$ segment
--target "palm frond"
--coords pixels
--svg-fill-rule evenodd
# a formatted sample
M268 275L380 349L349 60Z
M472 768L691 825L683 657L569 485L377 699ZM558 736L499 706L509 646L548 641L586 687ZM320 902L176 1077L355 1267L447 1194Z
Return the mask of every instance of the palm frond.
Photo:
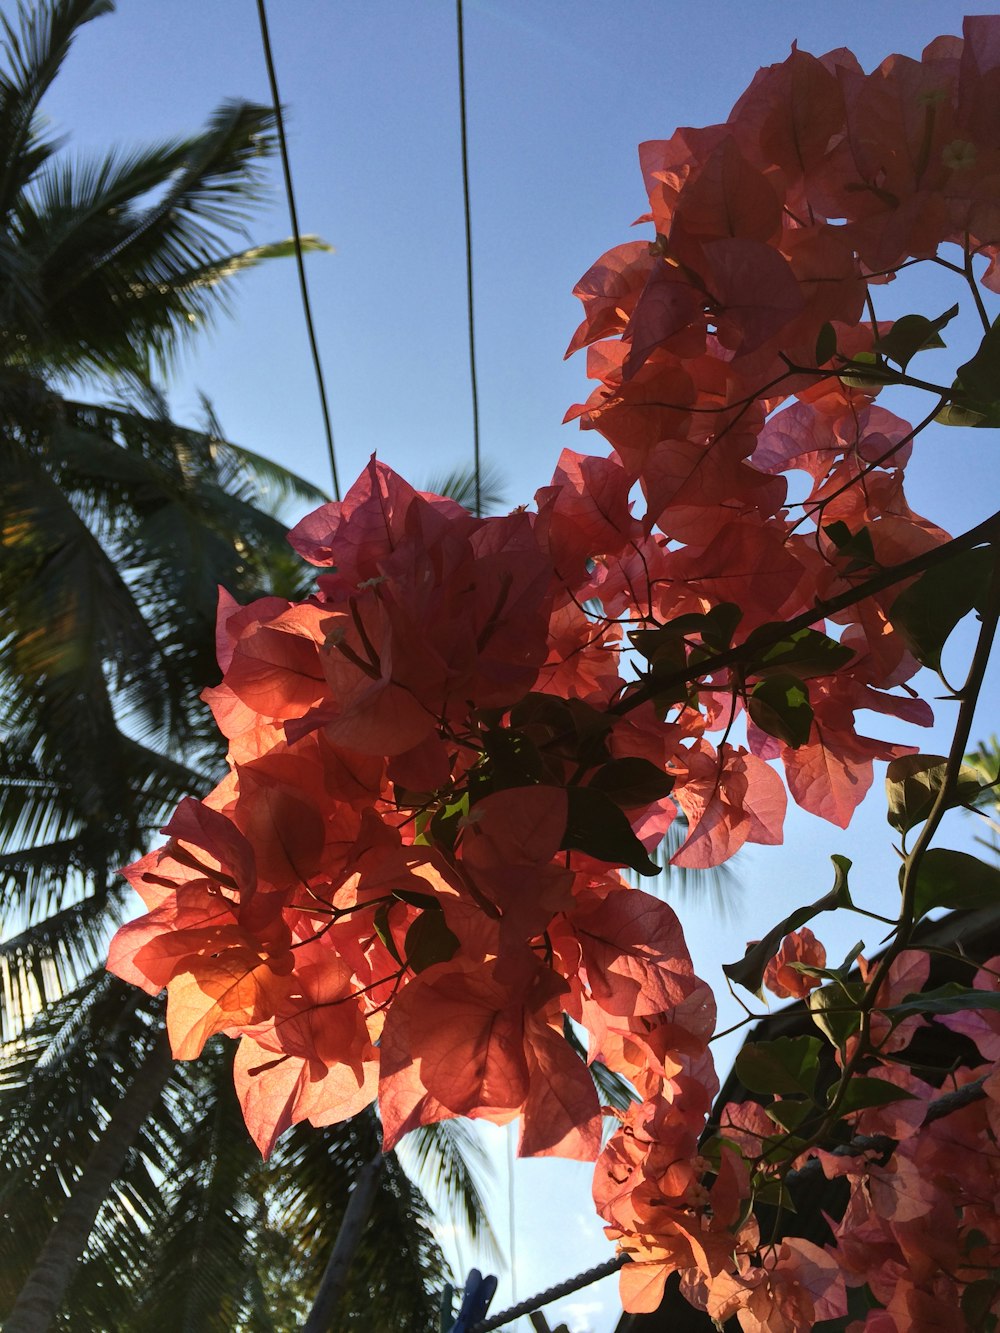
M689 900L696 896L700 904L708 907L724 920L734 909L736 896L739 890L739 879L734 870L735 860L704 870L695 870L672 865L671 860L688 836L688 824L681 811L677 815L668 828L660 845L651 855L660 867L660 873L655 876L640 876L627 869L622 872L625 878L635 886L668 900L674 898Z
M631 1104L638 1099L634 1090L626 1080L599 1061L588 1062L588 1068L594 1083L601 1105L620 1111L626 1111ZM578 1056L586 1062L588 1058L587 1049L569 1018L564 1015L563 1030L566 1041Z
M391 1153L381 1176L369 1220L352 1264L338 1328L430 1329L436 1310L435 1294L445 1278L444 1260L433 1235L433 1213L427 1201ZM272 1214L297 1237L298 1249L289 1276L310 1294L315 1293L342 1219L350 1183L378 1148L378 1131L374 1113L369 1111L343 1124L320 1129L299 1125L280 1141L271 1163Z
M103 967L113 930L127 918L126 902L131 896L124 881L113 881L94 890L68 906L47 915L0 941L0 1039L10 1041L23 1031L35 1012L76 989L88 975ZM60 890L76 870L73 855L60 848L42 847L19 854L34 866L43 865L46 874L56 874L61 859L65 868Z
M404 1137L397 1151L405 1170L432 1202L436 1216L453 1218L460 1222L471 1239L479 1243L485 1253L500 1262L501 1247L489 1221L487 1199L491 1185L489 1161L471 1126L462 1120L448 1120L419 1127Z
M113 0L49 0L31 7L19 3L17 28L6 15L0 14L0 38L6 67L0 78L0 217L7 216L16 198L55 149L55 144L42 138L36 120L39 104L59 71L77 30L86 23L113 10Z
M471 467L458 467L444 473L435 473L424 487L427 492L447 496L468 509L474 509L476 494L476 478L475 469ZM481 507L484 514L499 510L503 504L505 484L501 469L491 463L480 468L480 493Z

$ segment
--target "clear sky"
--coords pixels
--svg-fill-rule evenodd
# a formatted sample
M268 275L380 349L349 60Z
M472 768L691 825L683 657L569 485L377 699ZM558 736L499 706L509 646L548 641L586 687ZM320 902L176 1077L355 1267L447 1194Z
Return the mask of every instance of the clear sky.
M961 31L962 6L947 0L841 0L837 5L653 0L466 0L467 82L483 454L504 472L510 505L525 501L548 480L561 447L600 451L601 438L559 425L567 406L588 393L582 356L565 363L561 356L580 315L571 287L601 252L635 235L628 226L646 207L635 149L643 139L666 137L679 125L722 121L758 66L783 59L793 41L815 53L848 45L869 69L892 50L916 55L936 34ZM349 484L374 450L415 484L470 459L471 445L455 22L452 0L271 0L269 14L303 230L321 234L337 251L307 261L343 481ZM119 0L118 11L85 29L45 107L81 151L197 129L226 96L269 101L254 0ZM329 488L321 422L292 262L270 264L242 279L234 320L221 322L176 369L170 395L178 420L195 417L199 389L211 396L227 435ZM790 820L785 847L756 849L739 860L740 887L725 925L694 898L680 903L698 970L717 986L719 965L799 902L820 896L830 885L829 853L852 855L859 889L890 893L896 865L878 792L847 834L804 814ZM609 1256L589 1199L590 1167L528 1162L516 1172L517 1292L526 1295ZM910 503L955 532L985 518L995 504L995 432L942 431L922 439L911 468ZM613 1278L549 1310L550 1322L610 1333L620 1310ZM274 195L252 227L252 243L280 239L290 231L274 164ZM934 315L956 298L910 287L909 307ZM833 954L865 933L856 923L821 932ZM501 1172L494 1225L506 1235L506 1189ZM928 750L948 744L945 731L916 739ZM996 706L980 720L979 735L998 729ZM508 1283L493 1306L508 1304ZM886 402L905 416L907 403ZM891 732L873 719L874 735Z

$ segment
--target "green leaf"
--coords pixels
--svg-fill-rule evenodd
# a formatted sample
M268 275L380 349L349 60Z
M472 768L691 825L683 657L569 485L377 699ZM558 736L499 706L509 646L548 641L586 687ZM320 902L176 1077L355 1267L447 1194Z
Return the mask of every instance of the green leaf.
M567 787L568 815L566 831L561 845L564 849L577 850L609 863L628 866L641 874L653 876L659 873L659 867L649 856L621 809L605 794L591 787Z
M683 632L677 628L680 620L700 620L700 617L685 616L665 626L635 630L628 633L628 638L637 652L653 666L659 665L668 671L682 670L686 664L686 650Z
M889 331L875 341L875 347L878 352L896 362L904 371L913 356L921 350L945 346L939 332L959 313L959 305L955 304L940 316L933 320L919 314L904 315L895 321Z
M878 387L897 379L896 374L883 364L874 352L858 352L851 358L839 378L845 386L864 389Z
M955 401L943 406L934 417L935 423L951 427L970 428L992 427L996 425L1000 414L996 408L988 412L975 410ZM957 383L952 387L959 391L961 387Z
M853 535L847 524L839 520L824 526L823 531L837 548L838 555L849 560L847 572L855 572L877 566L871 534L867 526L862 526Z
M862 999L865 989L863 983L848 983L838 982L809 993L806 1002L815 1024L838 1050L842 1050L848 1038L860 1029L861 1013L853 1006Z
M397 889L392 891L393 897L407 904L423 909L440 909L440 902L431 894L405 889Z
M945 1015L971 1010L1000 1011L1000 992L977 990L955 983L948 983L942 987L913 995L880 1011L890 1017L905 1017L913 1014L932 1015Z
M810 703L808 688L801 679L791 674L776 672L756 684L747 700L747 709L751 719L759 729L795 748L808 743L813 721L813 710Z
M774 1102L764 1108L765 1112L772 1121L788 1132L797 1130L815 1109L814 1103L810 1100L795 1099L791 1100L785 1100ZM815 1042L820 1046L818 1039L809 1038Z
M469 792L464 794L454 803L447 803L434 813L429 826L430 834L434 844L450 851L454 848L461 822L469 812L470 804ZM484 791L482 795L488 794Z
M837 338L836 331L830 322L825 322L819 331L815 349L815 356L817 367L822 366L829 362L837 353Z
M883 1106L899 1100L914 1099L915 1094L884 1079L869 1077L857 1076L850 1079L840 1106L840 1111L845 1114L869 1108ZM835 1090L831 1088L831 1096L835 1095Z
M652 664L662 660L676 661L678 649L683 649L684 640L698 638L707 646L719 652L731 645L733 634L743 615L742 609L733 603L719 603L705 613L687 613L676 617L665 624L654 628L631 631L628 636L634 647ZM680 665L684 665L684 658L680 657Z
M406 931L404 946L407 964L417 974L436 963L448 961L453 957L459 946L459 940L446 924L443 911L439 906L421 913Z
M1000 868L967 853L939 848L931 848L923 854L918 869L913 911L918 919L932 909L942 907L950 910L991 906L1000 902Z
M373 917L373 926L380 940L395 961L402 966L403 961L400 955L394 940L389 921L390 904L382 903L376 910Z
M889 824L903 833L927 819L943 785L947 769L947 759L941 755L906 755L892 761L887 767L886 786L889 809L887 817ZM975 799L983 785L976 770L967 765L961 766L953 794L945 808L959 806Z
M977 410L981 408L986 412L995 407L1000 396L1000 318L997 318L986 332L973 358L957 369L957 381L964 393L967 405Z
M796 1093L811 1097L814 1091L819 1068L818 1061L823 1044L815 1036L806 1035L794 1037L782 1037L771 1041L746 1043L736 1058L735 1067L737 1075L746 1088L753 1092L768 1094L781 1094Z
M794 669L796 675L803 679L832 674L854 658L854 651L819 631L808 627L783 638L753 657L746 674L764 677ZM778 623L768 623L758 629L748 642L751 647L753 638L768 636L781 629Z
M973 609L983 610L993 574L995 555L993 547L985 546L960 552L943 563L925 571L910 587L896 598L889 612L889 619L912 653L922 664L938 671L943 647L956 624Z
M800 928L820 913L852 905L847 876L851 865L851 861L841 855L832 855L835 871L835 885L829 892L811 905L798 908L769 931L763 939L748 946L744 958L735 963L723 965L723 971L730 980L760 996L763 975L768 963L775 955L783 938L792 931Z
M589 784L590 789L600 791L611 798L617 805L627 808L649 805L669 794L674 784L674 777L650 761L640 757L627 757L611 761L596 771Z
M560 745L560 753L572 753L576 761L592 767L611 758L605 742L613 721L606 713L579 699L565 699L532 691L510 710L510 726L512 730L521 730L539 748Z
M713 650L722 651L730 646L736 628L743 617L743 611L738 605L731 603L719 603L704 614L701 635L702 641Z
M491 778L491 790L498 791L507 788L534 785L542 780L543 766L541 755L537 747L523 732L509 729L499 729L486 733L483 744L489 760L489 771Z
M997 1318L991 1312L998 1294L998 1281L994 1278L988 1277L969 1283L965 1288L959 1301L966 1328L990 1333L997 1328Z

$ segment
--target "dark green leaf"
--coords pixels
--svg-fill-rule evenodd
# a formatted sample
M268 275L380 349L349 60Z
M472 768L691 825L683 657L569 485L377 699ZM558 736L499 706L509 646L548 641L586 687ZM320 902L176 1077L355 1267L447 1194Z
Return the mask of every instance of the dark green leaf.
M941 755L906 755L894 760L888 766L886 778L887 797L889 806L888 821L895 829L906 832L927 819L942 787L947 769L947 759ZM962 805L975 799L983 788L977 770L963 764L958 775L954 794L947 804L946 808Z
M849 560L847 572L853 572L863 569L868 569L877 564L871 534L867 527L863 526L853 535L847 524L839 520L824 527L823 531L836 547L838 555Z
M687 661L684 633L675 628L676 621L666 626L655 628L630 631L628 637L635 649L653 666L659 665L664 672L682 671ZM680 619L693 620L701 618L689 616Z
M395 961L401 965L403 961L396 946L389 921L390 904L382 903L376 910L373 916L373 926L378 937Z
M634 647L652 663L670 664L673 670L676 663L684 665L684 641L698 638L707 646L715 650L723 650L731 644L733 633L743 616L741 608L732 603L719 603L705 613L687 613L676 617L665 624L654 628L631 631L628 636Z
M451 850L454 848L461 822L469 812L471 798L466 792L458 801L445 805L434 814L430 822L430 834L435 845ZM484 790L481 794L485 796L488 792Z
M605 742L613 721L605 712L579 699L564 699L541 693L530 693L517 703L510 711L510 726L512 730L520 730L541 750L551 747L565 754L571 754L578 762L592 767L611 758Z
M775 673L757 683L748 698L747 709L751 719L759 729L796 749L808 742L813 722L813 710L810 703L808 689L801 679L787 673Z
M991 906L1000 902L1000 868L967 853L939 848L931 848L923 854L918 869L914 905L915 918L919 918L932 909L942 907L950 910Z
M815 1036L806 1035L795 1037L782 1037L771 1041L746 1043L736 1058L735 1067L737 1075L746 1088L753 1092L768 1094L781 1094L796 1093L811 1097L814 1091L819 1067L818 1062L822 1044Z
M621 809L606 795L599 791L584 787L571 787L567 789L568 805L567 827L562 844L562 848L581 851L597 859L618 865L626 865L643 875L657 875L660 868L650 858Z
M834 673L854 658L854 651L817 630L806 628L786 637L751 657L747 667L747 675L766 677L771 674L793 670L802 679ZM769 623L756 630L754 637L769 635L780 629L780 625Z
M942 1015L972 1010L1000 1011L1000 992L977 990L953 982L939 988L914 995L880 1011L891 1017L905 1017L911 1014Z
M488 732L484 739L484 747L488 756L492 790L532 785L541 781L543 774L543 766L541 756L535 744L521 732L514 730L502 729Z
M923 664L936 670L940 668L941 652L947 639L958 622L973 609L983 610L993 573L995 557L992 547L979 547L960 552L943 563L925 571L910 587L896 598L889 612L891 622L915 657Z
M707 646L717 651L722 651L730 646L736 628L743 617L743 612L740 607L732 603L719 603L713 607L704 615L702 628L700 632L702 640Z
M611 798L617 805L628 808L648 805L669 794L674 784L673 776L646 759L639 757L627 757L609 762L597 771L589 782L590 789L600 791Z
M915 354L923 349L946 346L940 336L940 332L959 312L959 307L956 303L942 315L933 320L918 314L905 315L896 320L888 332L876 340L875 347L878 352L894 361L904 369Z
M835 884L831 891L809 906L798 908L769 931L763 939L750 945L742 959L735 963L723 965L723 971L730 980L759 995L765 969L778 950L782 939L792 931L800 928L821 912L852 906L847 877L852 862L843 856L835 855L831 857L835 868Z
M805 1100L796 1098L773 1102L764 1108L767 1116L784 1130L789 1131L796 1131L816 1108L812 1100ZM810 1039L817 1041L817 1046L821 1045L817 1039ZM761 1199L758 1192L757 1198Z
M978 410L981 406L984 412L995 406L1000 395L1000 318L986 332L973 358L957 369L957 380L964 392L967 405Z
M837 351L837 335L832 323L826 322L820 329L817 339L815 351L816 366L823 366L833 358Z
M991 1313L997 1297L999 1284L995 1278L984 1278L967 1284L962 1294L960 1304L966 1328L981 1333L993 1333L997 1326L997 1317Z
M396 899L413 906L423 909L440 909L440 903L433 895L417 891L402 889L395 889L392 895Z
M436 963L448 961L453 957L459 946L459 941L446 924L443 911L438 907L420 913L406 932L404 947L407 964L416 974Z
M889 1104L895 1101L914 1098L914 1094L884 1079L856 1076L849 1080L845 1094L839 1109L844 1114Z
M784 1213L796 1214L796 1210L792 1196L787 1186L779 1178L773 1178L764 1182L754 1191L753 1205L764 1204L779 1208ZM779 1105L791 1105L783 1103Z

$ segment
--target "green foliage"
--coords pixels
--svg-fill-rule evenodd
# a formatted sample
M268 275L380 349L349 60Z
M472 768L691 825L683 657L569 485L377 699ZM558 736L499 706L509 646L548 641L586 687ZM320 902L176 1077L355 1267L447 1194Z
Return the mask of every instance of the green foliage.
M893 827L905 833L928 818L944 786L947 772L947 761L943 756L923 755L907 755L892 761L887 768L886 784L889 809L887 819ZM975 800L982 787L976 770L963 764L946 802L946 809Z
M996 558L992 547L984 546L960 552L945 562L926 571L895 599L890 611L890 620L916 658L923 664L937 670L941 664L941 653L952 630L971 610L983 610L993 573Z
M755 685L747 700L747 709L751 719L759 729L781 740L795 749L808 742L813 722L813 714L807 685L800 679L788 673L774 673Z
M753 1092L779 1094L801 1094L811 1098L814 1094L819 1068L819 1054L823 1045L817 1037L805 1036L779 1038L766 1042L745 1043L736 1060L736 1073L744 1085Z
M895 321L887 332L876 339L875 348L877 352L895 362L905 371L909 362L917 352L930 348L940 348L946 346L940 335L941 330L959 313L959 305L955 304L935 320L919 314L904 315Z
M1000 902L1000 868L967 853L941 848L931 848L923 854L918 867L914 908L915 917L919 917L936 908L967 909L989 906Z

